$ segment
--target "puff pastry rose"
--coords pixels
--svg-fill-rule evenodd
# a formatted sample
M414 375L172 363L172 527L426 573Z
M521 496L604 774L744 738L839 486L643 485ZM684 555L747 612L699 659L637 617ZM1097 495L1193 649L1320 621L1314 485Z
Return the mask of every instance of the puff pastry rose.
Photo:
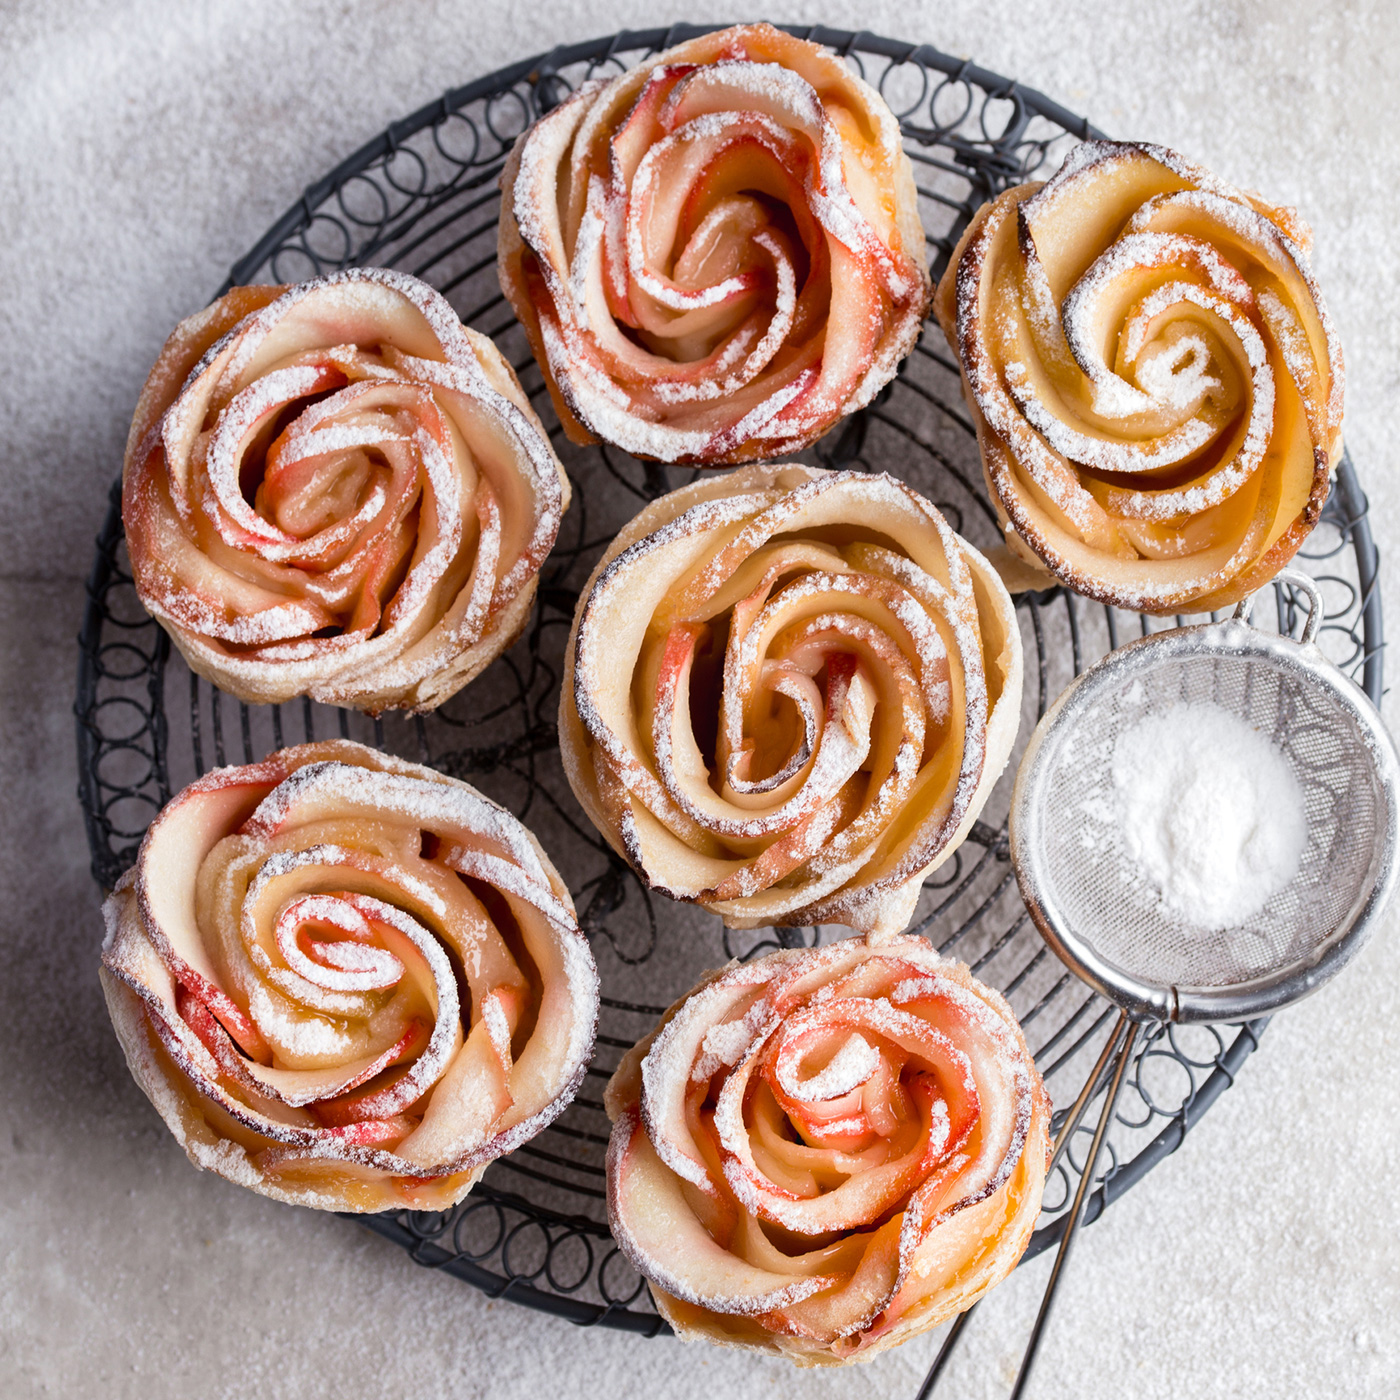
M1341 449L1343 370L1340 348L1306 259L1310 236L1293 212L1234 189L1183 157L1161 147L1096 141L1081 145L1048 183L1014 187L978 212L938 290L936 312L963 366L965 395L974 410L986 476L1013 551L1091 598L1135 610L1166 614L1221 609L1258 589L1289 561L1319 517Z
M500 281L526 331L568 435L577 443L603 439L641 457L714 466L794 453L864 404L890 379L918 336L931 293L915 186L896 121L883 99L831 53L760 23L687 40L612 81L591 80L519 139L504 172L499 238Z
M609 1216L616 1241L650 1284L659 1309L681 1335L776 1352L804 1366L864 1359L962 1311L1014 1269L1035 1227L1048 1163L1050 1103L1021 1031L1003 998L912 935L779 952L714 974L669 1010L661 1026L624 1057L605 1097L614 1124L607 1161Z
M488 339L464 327L445 300L424 283L396 271L359 268L293 287L238 287L176 328L152 371L131 426L124 473L123 518L137 592L196 671L244 701L277 703L299 695L366 710L432 708L459 689L511 643L527 621L540 566L552 547L568 500L567 480L509 365Z
M103 906L108 928L100 969L108 1005L132 1073L194 1163L276 1199L335 1210L443 1209L464 1197L488 1164L537 1133L567 1106L582 1079L593 1046L598 1000L597 974L565 886L532 836L513 816L465 784L347 740L285 749L254 765L214 770L173 798L149 828L136 863Z
M1012 601L994 571L920 496L890 476L768 464L700 480L649 505L617 536L579 598L562 687L559 728L566 773L577 797L597 827L655 889L709 906L731 927L836 922L864 931L901 929L909 922L924 876L959 845L1007 760L1019 720L1022 659Z

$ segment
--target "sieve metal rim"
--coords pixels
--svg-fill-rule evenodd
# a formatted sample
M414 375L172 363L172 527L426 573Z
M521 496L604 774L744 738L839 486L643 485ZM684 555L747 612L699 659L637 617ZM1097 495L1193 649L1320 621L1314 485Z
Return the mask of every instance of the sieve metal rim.
M1237 615L1227 620L1172 629L1138 639L1110 653L1075 679L1047 710L1031 737L1016 774L1009 818L1009 855L1027 911L1046 944L1069 968L1135 1019L1188 1023L1242 1020L1261 1016L1310 995L1346 965L1362 947L1384 911L1396 883L1400 851L1400 758L1379 714L1364 693L1323 655L1314 643L1262 632ZM1261 977L1224 988L1203 988L1153 981L1130 974L1099 954L1072 926L1059 907L1052 883L1034 854L1047 848L1043 835L1047 794L1044 780L1076 718L1090 710L1106 692L1126 684L1137 672L1175 659L1196 658L1207 653L1272 664L1343 710L1351 719L1370 758L1385 808L1384 829L1378 833L1372 880L1338 930L1311 955Z

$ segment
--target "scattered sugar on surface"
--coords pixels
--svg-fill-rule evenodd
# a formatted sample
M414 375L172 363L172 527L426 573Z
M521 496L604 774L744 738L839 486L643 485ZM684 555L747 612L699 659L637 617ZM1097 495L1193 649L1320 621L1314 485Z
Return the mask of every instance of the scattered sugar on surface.
M1288 759L1261 733L1240 717L1211 703L1193 703L1143 717L1119 735L1111 767L1117 812L1126 849L1173 915L1208 930L1237 926L1257 913L1290 881L1309 839L1302 792Z

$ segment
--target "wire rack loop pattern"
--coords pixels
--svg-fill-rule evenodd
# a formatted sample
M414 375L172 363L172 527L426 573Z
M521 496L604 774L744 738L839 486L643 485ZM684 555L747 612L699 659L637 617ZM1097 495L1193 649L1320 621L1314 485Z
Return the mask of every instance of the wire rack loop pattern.
M618 1058L704 967L778 946L810 945L844 931L818 928L731 933L702 911L659 904L588 826L559 774L555 722L562 651L579 589L610 537L644 503L693 477L604 447L578 449L564 440L528 346L495 281L498 176L515 136L589 78L611 75L704 29L681 24L560 47L453 90L388 128L306 192L231 271L227 284L289 282L350 265L389 265L412 272L442 290L467 322L498 340L516 368L574 481L574 505L542 577L537 610L524 638L463 693L429 717L373 719L305 703L248 708L189 673L137 600L124 551L117 483L96 546L82 631L76 709L81 797L96 882L109 888L134 858L145 828L170 794L210 766L252 761L274 747L340 734L382 746L473 782L533 825L569 881L606 988L596 1057L576 1103L540 1137L497 1164L461 1206L444 1214L396 1213L362 1220L425 1265L458 1276L485 1292L573 1320L653 1336L669 1330L606 1228L602 1169L608 1129L600 1092ZM1050 169L1095 128L1034 90L931 47L814 26L789 31L832 48L883 94L901 120L937 277L976 207L1009 185ZM1020 903L1007 857L1005 778L962 850L926 884L913 928L1004 992L1023 1023L1057 1105L1073 1102L1110 1030L1114 1011L1049 958ZM957 531L984 545L998 538L954 364L933 325L886 391L803 458L826 466L895 470L938 504ZM1235 1077L1265 1028L1263 1021L1229 1028L1152 1027L1141 1039L1085 1217L1089 1222L1173 1151ZM1382 686L1382 621L1367 503L1350 460L1344 458L1322 521L1299 560L1321 583L1329 617L1319 643L1379 703ZM1056 588L1017 600L1029 665L1022 739L1065 683L1108 650L1162 622L1101 607ZM1058 1164L1027 1259L1056 1244L1082 1170L1084 1138ZM1296 634L1304 615L1286 587L1275 588L1278 630Z

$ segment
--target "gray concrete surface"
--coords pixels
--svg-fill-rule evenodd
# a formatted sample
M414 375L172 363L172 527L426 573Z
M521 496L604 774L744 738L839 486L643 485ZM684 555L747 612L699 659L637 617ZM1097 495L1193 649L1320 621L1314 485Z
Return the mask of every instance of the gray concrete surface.
M125 1073L94 974L99 925L77 805L70 709L83 576L140 381L171 324L207 300L230 264L304 186L386 124L450 86L560 40L673 19L732 18L729 4L343 0L206 5L148 0L9 0L0 7L0 961L0 1389L3 1397L444 1396L911 1396L936 1346L930 1337L840 1376L815 1376L740 1355L572 1329L418 1270L396 1249L340 1221L272 1204L191 1169ZM1400 1392L1400 1076L1397 1072L1400 946L1393 919L1346 978L1278 1021L1240 1081L1175 1156L1084 1237L1042 1357L1036 1396L1381 1397ZM1397 100L1400 96L1400 10L1389 0L1140 0L829 1L821 7L773 1L770 17L854 26L931 42L1023 78L1118 133L1164 141L1304 212L1316 231L1316 264L1347 348L1349 439L1372 496L1391 629L1400 628L1395 411L1400 380ZM958 1397L1004 1396L1046 1270L1046 1260L1019 1272L982 1310L945 1392Z

